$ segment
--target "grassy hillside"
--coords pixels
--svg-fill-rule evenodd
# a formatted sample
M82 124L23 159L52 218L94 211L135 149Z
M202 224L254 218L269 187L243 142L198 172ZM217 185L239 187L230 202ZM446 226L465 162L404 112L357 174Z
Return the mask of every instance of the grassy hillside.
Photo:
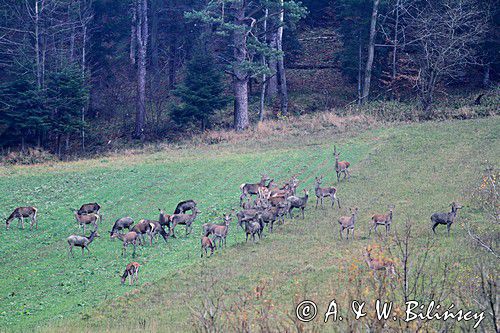
M478 183L485 159L498 166L500 153L500 118L450 122L435 122L379 128L356 135L333 135L328 129L319 134L289 137L263 144L252 142L172 149L149 154L133 155L29 167L0 168L0 185L1 217L5 219L15 206L31 204L39 208L39 231L0 228L0 263L4 273L0 283L0 328L7 330L25 330L32 326L51 331L98 329L114 331L121 328L176 332L194 329L193 322L205 295L218 295L235 316L262 317L257 311L267 302L265 314L285 325L295 325L292 316L295 301L303 297L316 299L322 304L348 290L350 265L356 266L356 274L368 275L369 271L362 259L362 251L368 245L392 246L389 239L376 236L368 237L368 222L373 213L385 212L388 204L396 205L393 228L400 231L406 219L411 219L415 226L416 252L424 244L429 232L429 216L433 211L447 211L452 200L467 203L467 191ZM214 258L199 260L199 236L202 223L214 220L238 205L239 184L257 180L261 173L267 173L279 183L298 173L301 183L299 189L308 188L311 196L305 219L289 220L257 244L245 243L243 233L233 221L228 239L228 248L218 252ZM139 287L120 287L119 277L131 257L121 258L121 242L109 240L109 231L115 219L129 215L137 221L141 218L157 218L159 207L171 212L178 201L189 198L197 200L202 213L195 223L194 233L186 238L182 227L177 230L179 238L138 248L136 260L142 264ZM447 261L466 283L472 276L472 269L478 257L487 258L486 254L472 247L458 222L452 229L451 237L446 237L444 227L440 228L427 265L437 268ZM99 229L100 236L90 246L91 254L84 257L76 250L74 258L68 257L66 237L80 232L70 210L93 200L101 203L104 220ZM334 142L341 149L343 158L352 162L352 181L337 185L343 209L314 209L313 177L324 174L327 183L333 183L332 152ZM355 205L360 211L355 241L339 240L337 218ZM481 214L465 207L458 217L481 221ZM336 330L316 319L315 328ZM264 298L260 293L258 286L265 286ZM245 315L242 308L250 309Z

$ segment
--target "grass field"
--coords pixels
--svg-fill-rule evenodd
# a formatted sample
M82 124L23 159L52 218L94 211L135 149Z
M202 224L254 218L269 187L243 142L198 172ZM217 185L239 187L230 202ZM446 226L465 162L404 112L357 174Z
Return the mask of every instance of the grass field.
M486 119L449 122L430 122L410 125L384 126L354 135L334 135L328 131L262 143L248 142L172 149L151 153L27 167L1 167L0 172L0 188L1 216L4 220L15 206L34 205L39 209L39 231L20 230L14 222L10 231L0 228L0 266L3 272L0 282L0 330L15 330L69 331L137 329L178 332L194 330L193 315L206 294L223 291L225 304L239 304L242 295L254 293L256 287L265 285L266 301L273 303L269 314L292 326L293 301L302 296L323 302L347 285L347 268L353 263L363 275L369 271L362 259L362 251L367 245L388 244L388 239L377 236L368 237L368 222L374 213L385 212L389 204L395 205L393 229L401 228L408 217L415 224L417 248L430 233L429 215L436 211L447 211L452 200L467 204L469 189L478 184L485 161L498 167L500 152L500 117ZM310 200L305 219L288 220L256 244L244 243L244 233L232 222L227 247L209 259L200 259L199 238L202 223L218 219L232 208L237 208L240 183L257 181L261 173L267 173L279 183L298 173L301 183L299 189L309 188ZM186 238L182 227L177 230L178 238L138 248L136 260L142 264L138 287L120 286L120 276L131 257L121 258L121 241L108 239L111 225L118 217L131 216L137 221L142 218L157 219L159 207L171 212L179 200L196 199L202 212L195 223L194 233ZM472 245L458 222L448 238L443 227L438 229L435 245L427 263L430 267L445 262L451 263L461 279L468 279L476 259L489 256ZM91 254L83 257L77 248L74 259L68 256L66 239L71 233L80 233L71 210L94 200L102 205L103 223L99 227L100 236L90 246ZM352 162L352 181L337 185L343 209L314 209L313 177L323 174L328 184L334 181L332 153L334 143L342 150L342 158ZM355 241L339 240L337 219L355 205L360 210ZM482 220L481 213L466 207L459 213L459 219ZM335 327L322 325L321 318L314 328L336 331ZM248 308L261 303L262 298L248 299Z

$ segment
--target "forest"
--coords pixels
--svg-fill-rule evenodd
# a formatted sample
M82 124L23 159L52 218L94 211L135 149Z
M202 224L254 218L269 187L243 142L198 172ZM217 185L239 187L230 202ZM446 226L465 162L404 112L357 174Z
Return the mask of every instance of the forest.
M294 116L332 110L339 115L384 109L380 116L384 120L419 121L452 117L441 109L443 105L457 108L491 102L491 96L496 96L499 64L499 8L497 0L285 0L139 0L123 1L101 0L0 0L0 144L4 161L9 154L14 162L23 162L22 154L33 154L57 159L89 155L160 141L176 142L211 129L248 131L267 119L284 120ZM493 111L474 111L466 117L485 116Z

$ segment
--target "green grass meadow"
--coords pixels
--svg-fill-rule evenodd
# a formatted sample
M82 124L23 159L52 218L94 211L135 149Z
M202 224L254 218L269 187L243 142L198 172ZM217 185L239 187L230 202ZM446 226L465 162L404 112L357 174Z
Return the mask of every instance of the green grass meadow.
M138 330L180 332L193 330L192 309L198 306L209 279L216 279L228 302L235 301L243 293L250 292L265 280L266 293L279 317L291 314L297 293L313 298L346 285L346 268L351 262L359 265L362 271L368 272L361 253L367 245L386 242L386 238L374 235L368 239L368 223L373 213L386 212L388 204L395 204L393 229L398 230L408 217L416 226L416 235L423 240L430 232L430 215L436 211L448 211L452 200L467 204L469 190L480 183L482 171L487 163L498 166L500 158L500 118L384 126L361 133L340 135L328 132L259 143L249 142L168 149L159 152L118 156L49 165L0 167L0 216L3 222L16 206L33 205L39 209L39 231L20 230L14 220L9 231L0 228L0 265L3 273L0 279L0 331L99 331ZM269 234L256 244L245 243L244 234L233 219L228 238L228 246L211 258L200 259L201 224L220 220L222 214L237 209L241 183L258 181L261 173L267 173L280 184L297 174L301 183L298 190L309 189L310 197L305 219L288 220ZM202 212L194 224L194 233L184 238L184 226L176 228L177 239L158 240L151 246L138 247L135 260L142 264L138 286L120 286L120 277L126 264L132 261L132 247L125 258L121 256L121 241L109 239L109 231L116 218L130 216L137 222L140 218L157 219L159 207L171 213L178 201L195 198ZM439 226L429 266L444 261L451 262L464 280L468 277L477 257L489 255L474 247L458 221L447 238L444 226ZM71 211L84 203L95 201L102 206L103 222L99 227L100 236L90 246L91 253L82 257L79 249L74 250L74 258L69 257L66 237L81 232ZM343 209L334 208L314 209L314 176L325 175L324 186L335 183ZM339 240L337 218L348 214L348 207L360 207L354 241ZM334 143L342 151L341 158L351 162L351 181L338 184L334 178L332 153ZM459 214L459 218L481 222L481 213L466 207ZM336 329L318 324L319 329Z

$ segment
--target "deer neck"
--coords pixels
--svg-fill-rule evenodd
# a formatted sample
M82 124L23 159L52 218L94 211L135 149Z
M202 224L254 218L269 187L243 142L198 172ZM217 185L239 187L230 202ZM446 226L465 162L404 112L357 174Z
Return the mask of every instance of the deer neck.
M95 237L95 233L93 233L87 238L88 240L88 244L89 244L93 241Z

